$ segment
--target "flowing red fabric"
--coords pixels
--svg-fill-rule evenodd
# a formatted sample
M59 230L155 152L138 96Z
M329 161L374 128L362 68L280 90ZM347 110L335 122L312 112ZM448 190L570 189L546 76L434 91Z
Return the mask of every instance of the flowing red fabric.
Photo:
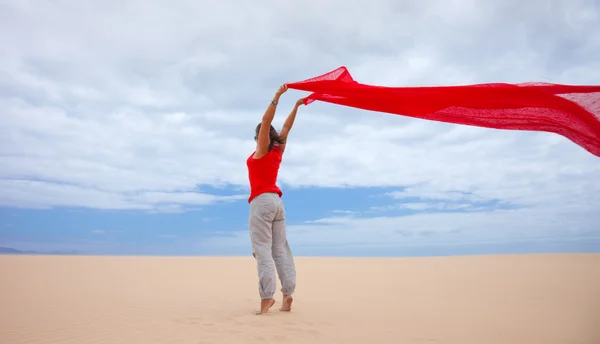
M342 66L325 74L299 82L287 83L288 88L312 92L305 101L305 106L317 100L351 107L424 119L459 124L499 129L543 131L555 133L563 136L600 158L600 86L554 84L550 83L521 83L517 84L493 83L458 86L388 87L363 84L356 82L352 77L346 67Z

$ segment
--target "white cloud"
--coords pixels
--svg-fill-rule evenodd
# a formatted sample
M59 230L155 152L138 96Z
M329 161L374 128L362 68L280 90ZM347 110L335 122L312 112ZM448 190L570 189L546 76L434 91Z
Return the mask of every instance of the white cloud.
M180 211L183 205L195 206L246 199L246 195L219 196L204 193L187 191L179 192L150 192L141 190L132 192L111 192L95 188L41 181L25 180L11 180L0 180L0 189L4 192L0 202L0 206L24 207L31 208L70 207L86 207L98 209L121 209L160 210L167 212Z
M375 6L361 2L312 0L299 7L286 3L248 3L237 1L206 3L187 1L174 4L128 1L4 3L0 23L0 205L41 208L62 206L159 211L173 211L225 201L243 200L245 195L217 196L202 192L202 185L230 185L246 190L247 179L244 161L254 148L253 130L279 83L304 79L345 64L360 82L384 85L436 85L499 81L545 81L598 84L600 79L600 5L586 0L557 3L551 6L513 1L472 2L464 0L432 3L381 1ZM509 233L525 217L528 226L552 232L560 221L572 221L574 227L589 228L600 198L600 160L561 136L545 133L503 131L439 123L318 103L300 109L280 175L284 186L387 186L404 188L392 194L401 204L407 197L420 199L391 207L418 210L463 208L473 202L498 201L524 209L462 214L424 214L411 217L339 220L349 238L364 237L366 228L377 229L376 242L398 236L397 230L427 231L433 228L492 228L499 233ZM275 123L280 126L295 99L305 94L291 91L283 97ZM321 230L319 240L340 240L336 231L329 226ZM309 228L297 227L298 234Z
M600 228L596 227L600 220L600 215L589 211L577 209L563 209L547 207L537 207L507 210L488 210L471 212L418 213L400 216L358 217L353 216L331 217L288 226L288 237L293 248L300 251L313 248L350 247L396 247L441 246L496 243L547 242L600 241ZM231 249L248 250L248 231L239 231L227 237L219 237L203 239L197 242L199 249Z

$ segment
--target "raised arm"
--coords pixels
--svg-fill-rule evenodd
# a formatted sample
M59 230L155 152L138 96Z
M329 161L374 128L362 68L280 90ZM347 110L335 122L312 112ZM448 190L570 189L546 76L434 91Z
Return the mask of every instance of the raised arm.
M257 148L255 154L255 158L259 158L265 155L268 151L270 143L270 130L271 124L275 115L276 108L279 101L281 95L287 91L287 85L282 85L277 91L271 102L268 106L263 115L260 128L257 139Z
M280 140L281 138L280 148L282 152L285 151L288 136L290 131L293 126L298 109L300 105L304 104L304 98L300 98L296 103L290 114L288 115L279 134Z

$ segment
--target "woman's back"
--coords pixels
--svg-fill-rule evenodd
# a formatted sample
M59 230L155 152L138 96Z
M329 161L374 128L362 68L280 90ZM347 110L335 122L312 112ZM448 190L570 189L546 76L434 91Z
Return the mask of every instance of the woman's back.
M248 177L249 179L251 192L248 201L249 202L254 198L262 193L270 192L277 193L281 198L282 194L280 189L277 185L277 181L279 169L282 159L282 152L279 146L275 145L266 155L258 159L254 158L254 152L249 156L246 163L248 168Z

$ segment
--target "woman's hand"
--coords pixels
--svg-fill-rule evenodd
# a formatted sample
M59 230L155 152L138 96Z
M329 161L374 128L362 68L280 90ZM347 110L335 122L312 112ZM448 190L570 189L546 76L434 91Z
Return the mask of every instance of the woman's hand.
M296 103L296 107L300 107L299 106L304 104L306 97L304 98L300 98Z
M276 93L277 96L280 96L287 91L288 87L284 84L285 85L280 86Z

